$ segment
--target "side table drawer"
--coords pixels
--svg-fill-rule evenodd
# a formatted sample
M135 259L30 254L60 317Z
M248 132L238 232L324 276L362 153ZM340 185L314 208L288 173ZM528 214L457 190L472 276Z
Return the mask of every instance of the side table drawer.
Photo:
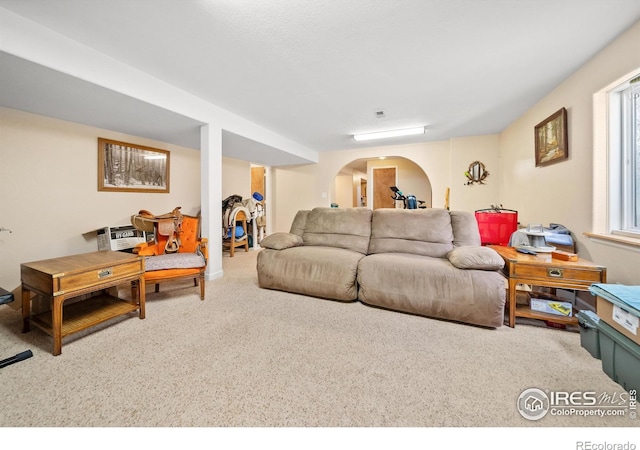
M543 279L588 282L601 282L603 278L603 270L584 268L578 268L555 266L541 266L521 264L516 264L513 276L521 277Z
M64 292L87 288L115 280L122 279L142 273L144 270L141 260L124 264L119 264L97 270L93 270L81 273L66 275L58 279L58 291Z

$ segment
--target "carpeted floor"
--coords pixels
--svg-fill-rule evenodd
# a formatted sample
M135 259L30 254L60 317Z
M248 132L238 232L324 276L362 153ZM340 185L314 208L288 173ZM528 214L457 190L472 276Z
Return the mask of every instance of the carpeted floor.
M148 289L146 319L140 320L134 315L120 319L91 332L64 338L61 356L51 356L52 339L37 329L22 335L20 312L6 306L0 307L0 360L30 348L35 356L25 361L0 369L1 427L625 427L639 424L627 417L547 416L537 422L524 419L517 410L517 398L525 389L534 387L546 391L588 391L613 395L625 392L601 370L601 363L580 346L579 333L525 325L487 329L377 309L358 303L342 303L258 288L255 270L256 251L224 257L224 278L206 283L206 301L199 301L199 290L188 283L164 284L159 295Z

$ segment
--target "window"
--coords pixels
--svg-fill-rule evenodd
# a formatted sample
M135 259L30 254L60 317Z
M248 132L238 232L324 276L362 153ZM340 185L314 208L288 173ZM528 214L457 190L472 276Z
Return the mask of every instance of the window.
M625 236L640 238L640 75L626 82L611 92L610 101L610 186L611 196L610 221L612 233Z
M622 100L623 108L622 115L622 144L623 162L622 175L623 203L622 207L623 213L621 230L640 233L640 76L628 88L623 91Z
M599 243L640 252L640 95L640 67L639 67L593 93L593 184L592 197L593 203L592 230L584 234Z

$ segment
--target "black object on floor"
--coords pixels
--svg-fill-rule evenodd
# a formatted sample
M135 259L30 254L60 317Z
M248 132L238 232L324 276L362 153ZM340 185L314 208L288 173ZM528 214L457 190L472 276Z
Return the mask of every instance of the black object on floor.
M0 287L0 304L10 303L14 301L14 297L12 293Z
M0 368L6 367L7 366L27 359L33 356L32 350L28 350L23 352L19 353L12 357L0 361Z

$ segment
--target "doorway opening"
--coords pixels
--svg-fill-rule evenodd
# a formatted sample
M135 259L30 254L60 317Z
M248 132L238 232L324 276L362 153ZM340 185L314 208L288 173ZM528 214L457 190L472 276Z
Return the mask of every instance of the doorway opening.
M355 160L341 168L335 177L331 187L331 202L341 208L360 207L366 207L371 209L404 207L399 203L393 200L394 193L390 188L395 185L406 195L415 195L417 199L424 201L424 206L432 207L432 192L430 180L422 168L407 158L395 156L390 156L383 158L364 158Z

